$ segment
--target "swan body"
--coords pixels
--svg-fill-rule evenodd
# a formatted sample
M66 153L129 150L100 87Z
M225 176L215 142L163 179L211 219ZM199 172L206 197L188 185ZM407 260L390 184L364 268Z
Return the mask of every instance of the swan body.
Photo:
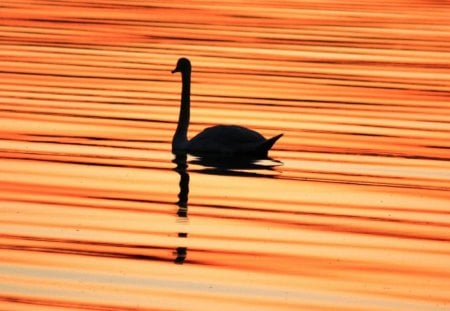
M240 126L234 125L217 125L205 129L190 140L187 139L187 133L189 124L190 112L190 96L191 66L190 61L186 58L179 58L176 68L171 73L181 72L182 76L182 81L181 104L178 125L172 140L172 152L175 154L187 153L198 156L239 156L262 157L267 157L268 152L273 145L283 134L267 139L257 132L253 130Z

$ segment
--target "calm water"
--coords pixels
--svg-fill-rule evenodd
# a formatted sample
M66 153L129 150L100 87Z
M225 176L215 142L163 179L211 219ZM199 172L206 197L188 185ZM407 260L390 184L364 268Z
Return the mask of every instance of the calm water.
M2 0L0 7L0 310L287 310L450 310L450 2L446 1L286 1L192 1L85 0L43 1ZM254 166L226 171L203 165L191 157L175 160L169 149L179 110L180 76L170 74L179 56L189 56L193 64L192 99L190 136L207 126L220 123L240 124L258 130L266 137L285 133L270 154L272 160L261 161Z

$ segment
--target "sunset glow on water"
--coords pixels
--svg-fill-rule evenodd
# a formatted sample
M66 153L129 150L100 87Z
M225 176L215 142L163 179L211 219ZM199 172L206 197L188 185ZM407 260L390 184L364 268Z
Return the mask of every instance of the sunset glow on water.
M0 13L0 310L450 310L450 1L248 1L140 1L97 0L39 1L1 0ZM192 157L175 161L170 148L180 105L181 76L171 74L179 57L189 57L193 65L190 137L214 124L236 124L252 128L267 137L285 133L269 153L271 158L249 167L222 170Z

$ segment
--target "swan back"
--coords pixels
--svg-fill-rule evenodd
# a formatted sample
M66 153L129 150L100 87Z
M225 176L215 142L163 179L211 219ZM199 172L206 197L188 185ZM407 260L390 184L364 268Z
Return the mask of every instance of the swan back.
M268 151L281 135L277 136L274 138L267 140L262 135L257 132L241 126L233 125L219 125L207 128L198 134L189 141L187 145L187 151L191 154L200 156L217 155L237 156L241 155L246 156L257 156L266 157Z

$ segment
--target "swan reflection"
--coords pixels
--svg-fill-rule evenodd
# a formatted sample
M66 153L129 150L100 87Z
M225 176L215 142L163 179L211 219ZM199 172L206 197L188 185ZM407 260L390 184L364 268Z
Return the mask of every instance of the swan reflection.
M180 190L178 196L177 207L178 205L177 215L181 221L186 220L188 216L188 204L189 182L189 175L187 171L188 164L187 163L187 155L177 155L172 162L176 164L176 167L173 169L180 175L180 179L179 186ZM176 257L173 263L180 264L184 264L187 254L187 247L181 246L176 249L175 253ZM188 238L188 233L186 232L178 232L178 238Z
M198 172L210 174L243 176L262 177L271 177L275 171L276 167L283 165L282 162L268 157L260 158L236 156L237 157L215 156L216 157L209 156L207 157L196 157L188 163L199 165L202 167Z
M199 165L204 168L192 170L199 173L223 175L233 175L259 177L269 177L274 175L263 174L261 170L270 171L276 171L273 169L283 163L269 158L258 159L247 157L217 157L195 158L189 161L186 154L178 154L172 161L176 166L173 170L178 173L180 177L179 184L179 189L177 205L178 207L177 214L179 222L186 222L188 215L188 206L189 184L190 177L188 171L189 164ZM174 263L179 264L183 264L187 258L188 248L184 246L176 247ZM188 237L188 232L178 232L178 237L184 239ZM258 173L253 171L258 169ZM185 244L180 241L180 244Z

